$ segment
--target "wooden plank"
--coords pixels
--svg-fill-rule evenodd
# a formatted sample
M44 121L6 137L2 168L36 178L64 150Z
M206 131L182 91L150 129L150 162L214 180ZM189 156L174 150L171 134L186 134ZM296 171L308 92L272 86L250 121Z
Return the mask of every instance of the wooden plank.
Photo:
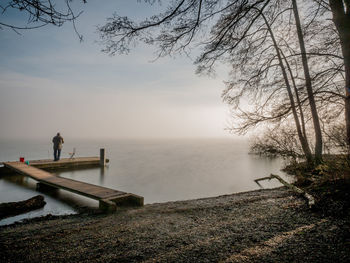
M81 163L88 162L92 161L92 162L96 161L99 162L99 157L81 157L77 158L63 158L58 161L53 161L52 159L36 160L32 160L30 161L30 165L34 165L47 164L51 164L76 163Z
M117 196L126 193L120 191L82 182L70 179L59 177L54 176L47 172L23 163L19 162L12 162L8 163L5 163L5 166L18 172L22 174L30 177L42 183L46 183L50 185L55 187L60 188L83 195L90 197L97 200Z
M59 160L60 161L46 160L30 160L29 163L32 166L34 166L41 169L55 169L68 168L83 167L100 166L100 158L98 157L80 157L78 158L71 158L73 159L68 158L64 158Z
M95 167L99 167L100 165L100 158L98 157L80 157L78 158L65 158L61 159L58 161L53 161L52 159L38 160L29 160L29 164L32 166L42 169L49 170L49 171L53 170L64 169L73 169L78 168L76 169ZM108 158L105 162L109 162Z
M120 191L100 186L98 186L91 184L70 179L59 177L53 177L45 179L45 182L53 186L65 189L76 193L90 197L97 200L102 199L108 198L120 195L127 194L124 192Z
M107 200L111 200L115 203L128 203L129 201L134 204L143 205L143 197L112 189L83 182L78 181L71 179L55 176L50 173L37 168L30 165L20 162L7 162L3 164L8 168L23 175L28 176L42 183L53 187L62 189L78 194L97 200L103 200L105 205L110 202ZM46 162L44 161L37 161L40 162Z
M8 162L4 163L4 166L19 173L23 175L28 176L39 181L49 177L53 177L53 175L47 172L25 164L26 163L18 162Z

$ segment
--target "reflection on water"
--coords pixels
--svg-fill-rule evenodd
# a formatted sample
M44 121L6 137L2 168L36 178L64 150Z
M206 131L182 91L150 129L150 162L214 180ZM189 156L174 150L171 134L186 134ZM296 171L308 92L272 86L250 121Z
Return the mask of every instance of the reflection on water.
M72 205L74 202L73 200L65 199L62 195L59 202L56 198L59 196L46 193L44 194L36 191L36 185L35 181L27 177L14 175L16 176L9 176L1 177L0 184L0 198L1 202L9 202L20 201L28 199L36 195L41 194L45 197L46 204L43 208L32 211L27 213L4 219L0 220L0 225L6 225L27 218L32 218L49 214L56 215L73 214L77 212Z
M145 203L163 202L167 201L189 199L219 195L258 189L258 186L254 183L254 179L274 173L281 174L280 169L283 164L283 159L264 158L254 155L248 155L249 148L246 141L222 140L152 140L147 141L121 141L116 144L112 144L106 150L111 162L104 170L100 168L81 171L71 171L59 172L60 176L117 189L122 191L134 193L145 197ZM270 187L280 186L278 182L261 182Z
M101 147L106 148L110 163L104 168L97 168L56 172L60 176L107 187L144 196L146 203L162 202L214 196L258 189L259 187L254 183L254 179L274 173L283 174L279 171L283 164L283 160L266 158L248 154L249 149L247 141L240 141L227 139L169 140L151 140L97 141L70 141L66 139L62 157L66 156L70 150L75 147L77 156L97 156ZM99 202L61 190L57 193L45 194L45 198L48 204L40 211L33 211L31 215L46 214L61 214L74 213L74 205L85 206L97 206ZM18 201L26 199L38 194L33 180L19 176L0 178L0 202ZM17 148L26 147L26 159L48 158L44 155L40 157L40 153L47 152L48 143L37 143L34 148L29 145L18 144ZM15 151L16 145L0 142L0 160L16 160ZM266 187L275 187L280 185L276 180L268 182L260 182ZM11 147L10 154L6 156L6 145ZM28 217L29 213L21 216ZM3 219L0 224L4 224Z
M100 185L104 185L104 180L106 167L101 167L100 170Z

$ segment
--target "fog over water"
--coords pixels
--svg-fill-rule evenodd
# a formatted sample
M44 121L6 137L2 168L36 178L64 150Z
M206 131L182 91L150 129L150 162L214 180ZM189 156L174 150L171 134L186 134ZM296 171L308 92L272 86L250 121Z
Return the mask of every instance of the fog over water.
M57 175L140 195L144 197L146 203L164 202L209 197L251 190L260 189L252 180L274 173L283 174L280 170L284 162L281 158L272 159L249 154L249 140L217 139L180 139L114 140L77 140L73 141L65 138L66 142L63 149L63 157L68 157L68 153L75 147L78 156L98 156L100 147L106 148L110 164L104 169L97 168L59 172ZM0 160L16 160L23 155L27 160L52 158L52 146L50 141L37 141L17 142L1 141ZM48 202L44 209L33 212L28 216L35 216L45 214L65 214L74 212L74 206L87 206L98 207L97 202L65 191L59 190L59 195L46 198ZM6 177L0 179L0 202L5 202L22 200L38 194L35 190L35 182L31 179L20 177ZM279 186L278 182L262 182L266 188ZM0 221L0 224L10 223L12 219ZM20 219L25 216L19 216L14 219Z
M104 24L107 18L117 11L125 15L140 19L161 11L165 6L149 5L141 1L118 1L106 0L103 5L98 1L90 2L82 7L79 1L72 1L72 9L84 11L76 22L77 29L84 37L84 41L80 43L70 23L58 28L50 26L23 32L19 35L11 30L0 30L0 161L17 160L23 155L27 160L53 158L51 138L60 131L65 140L62 156L66 157L76 147L77 156L97 156L101 147L106 148L110 164L103 170L97 168L58 173L59 176L70 178L144 196L146 203L162 202L207 197L258 189L253 180L273 172L278 173L283 163L282 159L270 159L249 155L249 139L238 139L224 130L232 120L227 106L222 101L221 94L225 86L223 80L227 80L227 67L218 66L215 78L195 75L194 61L197 55L160 58L154 62L154 49L143 45L138 46L128 55L111 57L101 52L102 47L97 42L96 26ZM75 213L75 206L97 206L97 202L62 190L55 196L44 195L48 204L42 209L0 221L0 225L10 223L20 219L48 214L66 214ZM38 194L35 189L35 181L21 176L0 177L0 202L6 202L23 200ZM9 22L19 24L23 22L22 14L9 12ZM268 187L279 186L274 181Z

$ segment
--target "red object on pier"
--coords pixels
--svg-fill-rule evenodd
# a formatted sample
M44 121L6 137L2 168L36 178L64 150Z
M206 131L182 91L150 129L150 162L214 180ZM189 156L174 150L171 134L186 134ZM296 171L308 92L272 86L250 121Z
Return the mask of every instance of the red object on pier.
M24 162L24 157L21 157L19 158L20 162Z

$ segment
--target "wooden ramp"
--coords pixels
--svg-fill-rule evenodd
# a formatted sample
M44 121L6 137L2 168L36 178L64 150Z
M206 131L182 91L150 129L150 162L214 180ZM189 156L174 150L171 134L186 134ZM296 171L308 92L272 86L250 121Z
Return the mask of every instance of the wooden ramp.
M128 193L104 187L69 179L56 176L48 172L26 164L21 162L6 162L3 163L5 167L23 175L28 176L34 179L39 182L38 187L40 188L44 186L57 189L58 188L62 189L78 194L94 199L99 201L100 208L106 210L113 211L116 209L116 205L143 205L143 197Z

